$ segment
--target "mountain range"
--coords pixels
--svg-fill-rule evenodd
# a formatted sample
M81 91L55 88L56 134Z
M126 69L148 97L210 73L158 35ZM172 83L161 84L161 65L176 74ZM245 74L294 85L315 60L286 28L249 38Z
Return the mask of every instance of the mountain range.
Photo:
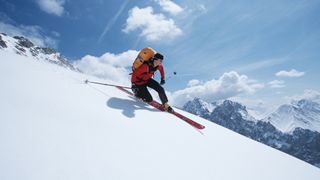
M288 104L280 106L277 110L266 118L259 120L256 119L249 114L245 106L239 103L228 100L218 103L209 103L196 97L194 100L186 103L183 108L186 111L204 118L236 132L250 138L270 146L287 153L314 165L320 167L320 134L316 126L319 121L319 103L304 99ZM290 129L283 129L287 131L283 131L282 127L290 127Z

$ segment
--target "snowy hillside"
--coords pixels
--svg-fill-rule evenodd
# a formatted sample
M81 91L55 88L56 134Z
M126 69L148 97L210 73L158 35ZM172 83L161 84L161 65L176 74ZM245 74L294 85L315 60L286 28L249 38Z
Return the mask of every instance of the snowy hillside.
M83 84L84 79L103 81L44 61L35 61L34 57L21 56L13 52L0 49L0 77L1 81L0 106L1 115L0 124L0 180L7 180L19 179L28 180L53 180L60 179L71 180L106 179L129 180L173 180L182 179L187 180L238 179L281 180L285 179L296 180L306 179L315 180L320 178L320 169L279 151L254 141L194 115L177 110L187 116L203 124L207 127L200 133L184 122L170 114L158 111L112 87Z

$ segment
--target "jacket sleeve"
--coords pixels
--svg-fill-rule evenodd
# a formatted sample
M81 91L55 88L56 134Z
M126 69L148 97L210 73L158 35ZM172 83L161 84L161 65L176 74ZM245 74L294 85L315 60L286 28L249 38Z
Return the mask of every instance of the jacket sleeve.
M161 79L165 79L165 75L163 66L161 65L159 65L158 67L158 71L159 70L161 75Z

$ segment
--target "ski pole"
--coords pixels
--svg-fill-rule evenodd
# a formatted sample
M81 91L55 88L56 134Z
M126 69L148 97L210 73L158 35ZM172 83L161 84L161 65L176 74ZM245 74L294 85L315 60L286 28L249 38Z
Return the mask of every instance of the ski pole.
M86 80L84 81L87 85L89 83L102 85L116 87L120 87L128 89L131 89L131 87L117 85L106 83L95 82L93 81Z

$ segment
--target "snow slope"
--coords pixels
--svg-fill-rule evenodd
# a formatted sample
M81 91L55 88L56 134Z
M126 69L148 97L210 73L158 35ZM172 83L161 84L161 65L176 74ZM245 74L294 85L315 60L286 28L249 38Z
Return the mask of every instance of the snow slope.
M184 112L180 112L207 126L203 131L203 135L184 122L167 113L160 112L141 102L136 101L124 93L112 87L82 84L84 79L99 80L43 61L35 61L31 58L0 50L0 80L1 84L0 103L0 180L54 180L58 179L67 180L130 180L175 180L182 179L186 180L239 179L280 180L284 179L297 180L306 179L311 180L320 179L320 169L274 149L249 139L201 118Z

